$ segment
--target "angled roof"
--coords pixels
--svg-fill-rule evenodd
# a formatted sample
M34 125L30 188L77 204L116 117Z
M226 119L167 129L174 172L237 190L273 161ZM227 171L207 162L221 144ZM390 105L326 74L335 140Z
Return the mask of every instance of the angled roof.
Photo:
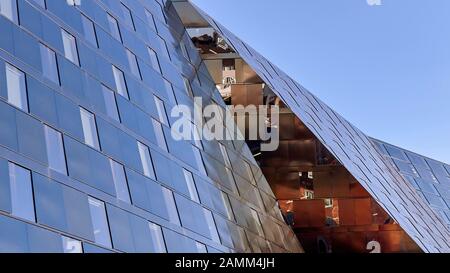
M421 197L436 211L446 225L450 227L450 165L435 160L395 146L376 139L371 139L379 151L416 190Z
M227 42L248 64L314 134L322 143L359 182L395 221L399 224L424 252L450 252L450 230L439 215L431 207L415 188L394 167L388 159L383 156L373 144L371 139L298 83L216 21L192 4L197 11Z

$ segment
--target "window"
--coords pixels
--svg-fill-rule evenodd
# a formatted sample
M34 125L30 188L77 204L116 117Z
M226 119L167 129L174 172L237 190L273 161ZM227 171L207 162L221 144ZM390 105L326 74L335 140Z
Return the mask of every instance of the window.
M161 73L161 70L157 54L154 50L149 47L148 48L148 53L150 57L150 61L152 66L154 70L159 71L157 72Z
M248 177L252 185L257 186L256 184L257 184L252 172L250 164L246 161L243 161Z
M224 160L225 164L228 168L232 168L231 165L230 159L229 159L226 148L225 147L222 143L219 143L220 151L221 149L222 156Z
M84 137L84 140L86 144L98 150L100 149L100 148L95 120L95 118L93 114L82 108L80 108L80 114L81 118Z
M46 143L48 163L50 168L51 169L63 174L67 175L67 170L63 142L61 133L55 130L48 126L44 125Z
M111 15L107 14L107 17L109 26L110 34L116 39L121 42L122 42L122 40L119 27L117 20L113 17Z
M58 70L55 52L46 46L42 44L40 44L40 50L42 66L43 75L48 79L59 85L60 84Z
M127 181L124 169L124 167L120 164L111 159L109 159L112 172L115 189L117 198L125 202L130 203L130 198Z
M191 124L191 131L192 131L191 135L194 141L194 143L193 144L198 148L202 150L203 148L201 137L199 130L200 130L198 126L192 123Z
M210 211L195 203L179 195L175 194L175 198L180 217L181 222L182 226L217 242L219 241L217 230L212 215Z
M191 200L196 201L198 204L199 200L199 199L197 191L192 174L191 172L185 169L183 169L183 171L185 179L189 193Z
M85 39L90 42L90 43L96 47L98 47L98 43L96 34L95 29L94 23L89 19L86 16L82 15L82 25Z
M113 73L115 81L117 92L122 96L128 99L129 99L126 83L123 72L116 67L114 66L112 66Z
M152 119L153 127L156 138L157 143L160 148L168 152L167 145L162 127L161 123L158 121L154 119Z
M184 77L183 78L183 79L185 87L186 92L188 96L193 97L193 93L192 88L188 79Z
M130 51L131 50L126 49L127 56L130 69L133 75L140 79L142 79L137 60L136 56Z
M77 240L64 236L62 236L62 240L63 250L64 253L83 253L83 250L81 242Z
M164 104L162 100L155 96L154 97L155 104L158 112L159 121L164 124L167 125L168 125L168 119L166 114L166 110Z
M68 5L75 6L80 5L81 0L66 0L66 2Z
M133 19L132 14L129 8L127 7L122 3L121 2L121 6L123 13L124 18L127 24L133 28L134 31L135 29L135 27Z
M104 203L101 201L91 197L88 198L90 211L94 234L95 242L100 245L111 248L111 240L106 212Z
M149 222L149 227L152 240L153 252L154 253L164 253L167 251L166 250L162 233L161 228L161 227L156 224Z
M176 100L174 94L173 86L172 85L169 81L164 78L163 77L164 85L166 90L167 96L172 103L176 104Z
M120 119L118 111L117 106L115 95L113 91L106 87L107 86L102 85L102 89L104 101L105 104L106 114L113 119L119 122L120 122Z
M304 193L304 195L302 199L308 199L306 200L314 199L314 192L309 190L305 190Z
M12 215L31 221L35 222L35 217L33 195L31 180L31 175L30 171L15 164L10 162L9 165L9 180L10 184L11 204L11 211Z
M9 103L27 112L28 112L28 104L26 91L25 74L10 64L6 63L6 70L7 92L7 98Z
M1 14L17 24L18 22L17 4L16 0L0 0L0 14Z
M201 173L206 175L206 171L202 157L200 150L196 147L195 146L191 146L193 151L197 166L198 166L198 169Z
M152 162L150 154L148 147L140 142L137 142L138 146L139 153L143 170L144 175L151 178L155 179L155 176Z
M180 48L183 55L188 61L189 59L189 55L187 51L186 47L183 41L180 41Z
M147 10L145 10L145 12L147 20L148 25L156 32L156 27L153 15Z
M64 30L61 30L63 42L64 49L64 53L65 57L73 63L77 65L79 65L79 61L78 54L75 37L70 34Z

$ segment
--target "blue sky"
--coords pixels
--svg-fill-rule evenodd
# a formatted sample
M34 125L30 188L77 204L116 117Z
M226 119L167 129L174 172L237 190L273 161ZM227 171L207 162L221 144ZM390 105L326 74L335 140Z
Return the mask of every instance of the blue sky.
M294 78L368 135L450 164L450 0L381 0L381 6L369 6L365 0L194 0L192 1Z

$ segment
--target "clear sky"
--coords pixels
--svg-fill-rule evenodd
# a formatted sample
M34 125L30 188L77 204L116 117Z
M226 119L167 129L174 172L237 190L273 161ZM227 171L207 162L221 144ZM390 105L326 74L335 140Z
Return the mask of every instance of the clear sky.
M450 164L450 0L381 0L381 6L371 6L364 0L193 0L193 2L282 69L368 135Z

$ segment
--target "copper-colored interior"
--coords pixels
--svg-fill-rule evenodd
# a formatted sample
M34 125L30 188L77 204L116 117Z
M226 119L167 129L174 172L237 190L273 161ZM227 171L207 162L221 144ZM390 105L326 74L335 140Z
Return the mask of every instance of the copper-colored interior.
M278 98L272 99L270 103L278 104L281 108L279 120L280 143L278 149L272 152L259 151L259 143L254 141L248 142L279 203L287 222L291 224L306 252L420 252L420 248L402 229L374 200L368 193L319 141L295 114L285 107ZM259 105L268 103L267 88L264 93L264 83L243 60L231 52L213 54L207 49L215 46L202 44L200 52L213 78L227 103L234 105ZM233 84L224 85L223 77L233 77ZM234 65L230 65L230 59L234 55Z

